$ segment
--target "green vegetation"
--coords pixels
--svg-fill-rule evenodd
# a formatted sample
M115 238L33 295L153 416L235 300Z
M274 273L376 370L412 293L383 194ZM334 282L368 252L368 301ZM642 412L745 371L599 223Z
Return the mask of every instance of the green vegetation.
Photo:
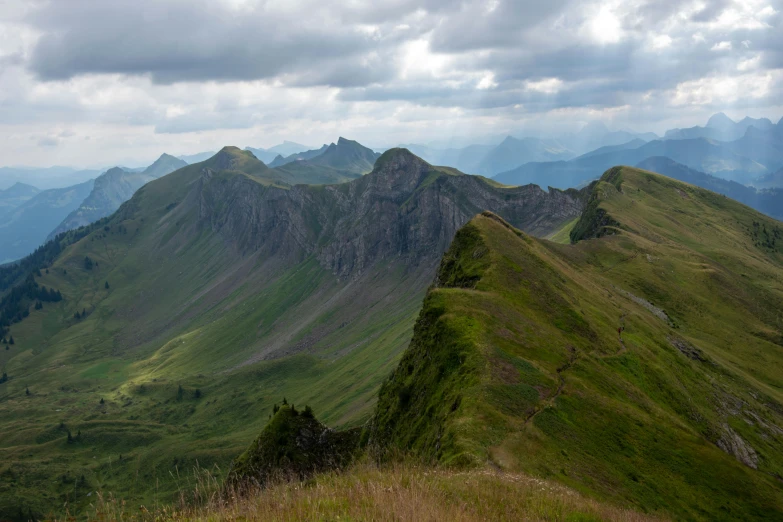
M358 453L359 428L341 431L330 430L316 419L310 407L306 406L300 413L294 405L285 404L280 407L273 405L274 415L258 437L247 450L235 459L231 467L228 484L242 486L255 485L264 486L273 481L289 478L302 480L320 472L344 469L350 465Z
M648 172L623 167L611 170L594 186L590 204L570 235L575 239L595 237L570 246L529 237L491 214L480 215L459 231L422 306L411 344L396 370L382 386L370 441L391 453L410 450L424 460L454 466L481 466L488 461L501 468L554 479L602 499L683 518L715 520L780 518L783 514L783 437L782 321L779 312L783 307L783 245L773 239L780 223L719 195Z

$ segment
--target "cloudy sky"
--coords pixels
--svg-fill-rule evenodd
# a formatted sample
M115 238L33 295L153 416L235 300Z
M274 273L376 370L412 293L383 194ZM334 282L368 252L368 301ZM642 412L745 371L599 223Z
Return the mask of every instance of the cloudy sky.
M55 0L0 0L0 165L89 165L148 162L164 151L177 155L215 149L225 144L267 147L286 139L316 146L342 135L375 147L414 142L447 142L455 138L488 139L506 133L538 135L577 129L588 121L601 120L611 127L663 133L666 128L703 124L712 112L723 111L733 118L766 116L776 122L783 114L783 0L616 1L424 0Z

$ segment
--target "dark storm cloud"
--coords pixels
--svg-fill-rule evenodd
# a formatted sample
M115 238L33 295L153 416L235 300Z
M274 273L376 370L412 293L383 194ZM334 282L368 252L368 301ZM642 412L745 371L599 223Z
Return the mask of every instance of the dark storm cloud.
M342 26L338 17L327 18L325 13L292 13L271 12L261 4L240 8L232 8L216 2L168 0L141 4L135 0L115 0L108 2L74 0L67 2L52 2L30 15L29 22L44 33L31 54L30 67L43 80L59 80L90 73L117 73L133 75L149 75L156 83L172 83L184 81L221 81L267 79L286 74L307 73L324 65L332 72L320 73L324 82L338 86L355 83L355 78L378 80L385 78L382 69L362 60L363 55L389 44L357 29ZM335 64L338 59L345 64Z

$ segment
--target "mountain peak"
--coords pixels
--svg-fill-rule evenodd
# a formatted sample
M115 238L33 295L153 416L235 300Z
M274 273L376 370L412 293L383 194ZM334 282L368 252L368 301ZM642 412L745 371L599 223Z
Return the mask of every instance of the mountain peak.
M224 146L218 153L204 162L204 166L214 170L236 170L248 173L265 169L266 165L251 152L246 150L243 150L235 146Z
M734 125L736 123L724 113L720 112L710 117L706 125L707 127L716 128L723 128Z
M609 133L609 129L603 122L599 121L591 121L584 126L580 131L580 134L586 134L601 135Z

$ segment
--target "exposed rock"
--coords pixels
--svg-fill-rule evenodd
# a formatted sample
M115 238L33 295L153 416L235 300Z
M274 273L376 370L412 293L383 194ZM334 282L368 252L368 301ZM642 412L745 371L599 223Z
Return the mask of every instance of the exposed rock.
M754 469L758 468L758 457L754 449L731 428L727 424L723 424L722 428L724 433L722 437L717 442L718 447L727 453L733 455L737 460Z

